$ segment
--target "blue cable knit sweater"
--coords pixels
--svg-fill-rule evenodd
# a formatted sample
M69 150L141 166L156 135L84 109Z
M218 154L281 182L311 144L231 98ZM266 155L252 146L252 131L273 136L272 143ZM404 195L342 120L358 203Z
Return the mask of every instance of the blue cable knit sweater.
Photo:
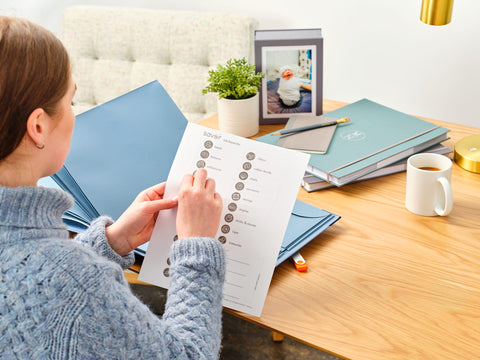
M105 236L105 225L112 223L109 217L101 217L93 222L89 229L72 240L68 238L68 233L60 217L74 202L64 191L39 187L26 187L8 188L0 186L0 358L11 359L218 359L221 337L222 286L225 274L225 255L220 242L210 238L189 238L175 242L171 249L171 283L163 319L159 318L132 294L121 270L133 263L133 253L122 258L110 248Z

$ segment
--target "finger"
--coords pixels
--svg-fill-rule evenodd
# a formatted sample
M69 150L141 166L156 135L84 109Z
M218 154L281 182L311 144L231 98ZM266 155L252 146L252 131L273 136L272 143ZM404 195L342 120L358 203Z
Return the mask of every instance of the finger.
M149 200L155 200L163 198L163 197L165 190L166 184L167 183L163 182L146 189L144 193Z
M205 169L201 168L197 170L195 174L193 186L196 187L200 188L204 188L205 186L206 181L207 177L207 172Z
M150 214L154 214L162 210L169 209L176 207L178 205L178 201L172 198L173 199L166 199L156 200L145 203L144 204L144 208L146 212Z
M186 174L182 179L180 186L180 190L185 189L191 188L193 185L194 180L194 176L190 174Z
M215 192L216 184L214 179L210 178L209 178L207 179L206 180L205 187L209 192L213 193Z
M221 206L223 203L223 202L222 198L220 194L216 192L214 192L213 197L214 195L214 200L220 203Z

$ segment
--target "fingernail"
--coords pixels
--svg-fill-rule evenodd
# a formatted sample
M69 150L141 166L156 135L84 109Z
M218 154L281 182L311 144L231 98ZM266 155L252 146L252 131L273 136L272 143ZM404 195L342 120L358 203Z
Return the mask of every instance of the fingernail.
M177 204L178 200L178 196L175 196L172 198L171 199L172 202L176 202Z

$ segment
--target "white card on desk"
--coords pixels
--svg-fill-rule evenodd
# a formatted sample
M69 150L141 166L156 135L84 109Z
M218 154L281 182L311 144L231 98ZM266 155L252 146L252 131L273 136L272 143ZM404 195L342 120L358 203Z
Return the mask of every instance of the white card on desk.
M284 236L303 175L309 159L307 154L274 146L189 123L186 129L169 174L164 197L168 198L178 193L180 183L185 173L192 173L199 167L206 167L209 177L216 181L216 191L222 196L223 210L219 229L216 238L224 244L227 259L226 280L224 287L224 306L256 316L260 316ZM169 287L168 266L169 250L176 233L175 219L177 208L160 211L142 266L139 279L165 288Z

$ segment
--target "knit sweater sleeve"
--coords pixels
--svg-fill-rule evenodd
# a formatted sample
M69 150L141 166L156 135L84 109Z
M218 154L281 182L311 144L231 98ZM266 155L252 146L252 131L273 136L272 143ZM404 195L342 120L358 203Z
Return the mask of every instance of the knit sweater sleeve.
M171 282L163 320L157 317L131 293L120 269L111 267L111 275L107 272L97 276L95 281L90 281L91 288L87 290L83 305L75 307L78 315L72 328L75 334L71 341L71 348L80 358L171 359L218 359L221 340L222 289L225 276L225 256L223 248L219 242L210 238L189 238L175 242L171 250Z
M166 306L163 319L167 329L174 329L174 333L167 330L168 337L172 339L179 338L184 339L181 349L175 348L179 345L172 341L170 348L173 354L183 354L178 358L212 359L217 358L221 343L222 286L225 278L225 264L223 248L218 241L208 238L198 238L196 239L184 239L175 243L171 250L170 256L172 264L171 269L171 279ZM196 332L200 332L201 336L195 336ZM183 324L178 326L179 319Z
M107 216L101 216L93 221L87 230L77 235L74 239L76 242L91 248L98 254L110 260L119 264L124 270L134 264L135 259L132 251L130 253L122 257L112 249L108 242L105 232L105 228L113 223L113 220Z

